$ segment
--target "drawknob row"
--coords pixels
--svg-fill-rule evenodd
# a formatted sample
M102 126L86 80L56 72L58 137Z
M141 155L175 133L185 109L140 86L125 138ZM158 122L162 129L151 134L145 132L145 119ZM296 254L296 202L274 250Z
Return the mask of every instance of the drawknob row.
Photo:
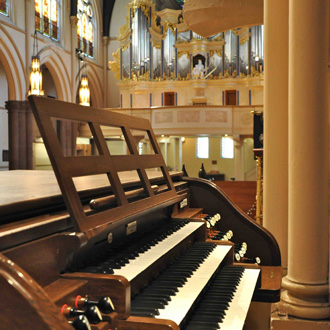
M111 297L103 297L97 301L92 300L88 297L83 297L78 295L75 300L75 306L70 306L66 304L61 307L61 313L68 319L70 324L77 330L91 330L90 324L96 324L100 323L103 319L101 314L109 314L114 311L114 306L110 298Z
M203 219L206 221L206 225L209 230L208 236L213 240L230 241L232 241L231 240L233 236L233 232L232 230L224 231L219 230L212 234L212 230L214 230L215 225L220 221L221 217L219 213L216 214L212 216L210 215L205 215ZM244 263L248 263L261 264L261 259L258 257L253 258L249 258L245 257L245 255L247 251L247 242L243 242L239 244L235 243L234 246L234 257L236 262Z

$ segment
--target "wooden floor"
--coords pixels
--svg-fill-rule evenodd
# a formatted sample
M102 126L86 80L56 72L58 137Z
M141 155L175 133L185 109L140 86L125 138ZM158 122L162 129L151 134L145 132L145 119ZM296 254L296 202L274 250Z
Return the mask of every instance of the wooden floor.
M251 208L255 201L256 195L256 181L214 181L214 183L218 185L233 201L236 204L246 213Z

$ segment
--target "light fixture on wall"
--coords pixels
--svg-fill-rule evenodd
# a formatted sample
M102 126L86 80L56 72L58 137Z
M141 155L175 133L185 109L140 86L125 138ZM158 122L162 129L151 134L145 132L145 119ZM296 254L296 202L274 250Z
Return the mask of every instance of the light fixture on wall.
M79 61L80 59L79 66L80 68L80 62L82 62L83 64L81 68L84 72L81 77L80 81L79 92L79 104L85 106L90 106L90 91L88 83L88 77L86 69L86 65L84 63L83 53L80 49L76 49L76 51ZM79 69L79 74L81 70L79 67Z
M31 65L30 78L30 88L28 92L28 95L44 95L44 91L42 89L42 74L40 70L40 59L38 53L37 35L37 31L35 29L33 47L33 52Z
M79 90L79 104L82 105L86 106L90 106L90 90L88 84L88 78L87 73L85 74L83 74L81 78Z

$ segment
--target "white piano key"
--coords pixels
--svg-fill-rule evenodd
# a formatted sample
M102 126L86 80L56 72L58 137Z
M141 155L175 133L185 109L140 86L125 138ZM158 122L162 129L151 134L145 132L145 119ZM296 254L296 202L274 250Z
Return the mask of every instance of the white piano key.
M166 307L165 309L159 309L160 314L155 318L164 319L171 319L179 325L186 315L194 302L210 279L225 257L231 248L232 246L218 245L210 254L187 281L184 286L179 289L175 296L170 297L173 298Z
M114 275L120 275L124 276L127 280L131 281L139 274L161 257L165 254L200 227L205 223L202 222L190 222L180 229L167 237L167 238L161 241L157 244L138 256L127 264L119 269L114 270Z
M252 298L259 274L260 270L258 269L245 269L232 301L230 302L229 307L223 320L219 325L219 329L224 330L239 330L243 329L245 321Z

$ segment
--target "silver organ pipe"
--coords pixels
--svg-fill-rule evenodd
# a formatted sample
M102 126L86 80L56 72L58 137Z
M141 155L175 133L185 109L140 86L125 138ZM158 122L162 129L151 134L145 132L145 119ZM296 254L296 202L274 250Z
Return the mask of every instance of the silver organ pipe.
M164 68L166 76L171 77L172 72L174 72L175 68L175 47L174 49L175 41L175 36L172 31L168 29L164 44Z
M150 57L149 52L149 42L148 19L145 15L141 8L138 8L135 13L132 22L132 53L133 73L137 76L143 75L148 69L146 66L148 65L148 61Z
M131 76L132 79L140 79L144 80L153 79L177 79L188 79L194 77L193 72L195 66L199 63L196 56L203 57L202 63L204 68L204 74L196 78L203 78L210 73L211 77L235 77L241 75L253 75L261 73L265 67L263 62L264 54L263 44L264 34L264 30L263 25L240 29L233 31L222 32L210 37L205 38L191 31L173 31L170 27L166 26L167 19L161 19L158 23L159 31L153 30L152 38L148 28L155 29L155 16L154 8L151 4L147 16L145 11L138 7L132 16L130 28L132 32L130 44L132 50L131 53L126 43L123 43L121 55L121 65L122 79L127 79ZM210 44L213 42L223 41L224 46L220 45L219 49L207 48L197 54L193 48L189 51L181 51L178 47L178 56L176 56L176 47L182 43L190 43L193 39L194 41L207 40ZM175 30L177 24L172 24ZM159 35L155 40L154 35ZM177 68L178 75L175 74ZM161 30L159 24L163 27Z

